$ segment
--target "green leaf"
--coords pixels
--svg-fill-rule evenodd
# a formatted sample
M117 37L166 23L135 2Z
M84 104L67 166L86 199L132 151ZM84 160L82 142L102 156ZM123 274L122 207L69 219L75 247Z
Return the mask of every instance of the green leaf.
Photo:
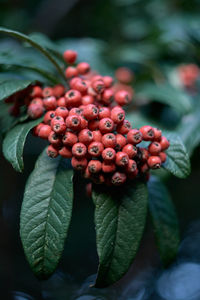
M54 271L58 263L62 253L70 222L72 213L73 199L73 187L72 178L73 174L72 170L66 167L66 161L59 156L57 159L52 159L47 156L46 149L40 156L31 175L30 176L26 185L22 206L20 220L20 234L25 254L34 274L40 278L48 278Z
M165 135L168 139L170 142L170 146L166 152L167 156L167 161L163 165L163 167L174 175L180 178L186 178L190 173L191 169L189 156L183 143L180 137L177 135L173 133L167 133L169 134L165 134Z
M174 108L174 109L182 114L188 113L191 109L191 103L188 95L181 90L172 86L168 84L161 84L159 85L151 84L147 84L143 85L136 89L137 96L140 97L144 97L151 101L154 101L162 103L170 106Z
M0 82L0 101L5 99L12 95L13 94L26 88L31 84L33 83L33 82L29 80L15 79L9 79L11 80L6 80L2 82Z
M112 284L120 279L128 270L135 256L138 249L145 225L147 208L147 198L148 198L146 185L142 183L138 183L130 187L116 188L112 191L110 187L104 191L102 189L97 187L93 192L93 197L95 204L95 214L96 234L97 250L99 258L99 267L96 282L96 287L105 287Z
M151 215L155 233L156 243L162 260L164 265L168 265L176 256L180 240L179 232L179 228L178 221L175 209L170 195L167 189L161 181L155 176L151 176L149 183L148 181L149 201L149 207Z
M3 153L5 157L12 165L15 170L19 172L22 172L24 167L23 160L23 151L26 138L30 130L34 127L41 122L41 118L36 120L25 123L19 124L9 131L6 136L3 142Z
M0 33L4 33L19 39L30 44L30 45L38 50L53 64L64 81L66 81L66 79L64 73L62 69L58 63L50 53L43 47L35 41L26 35L3 27L0 27Z

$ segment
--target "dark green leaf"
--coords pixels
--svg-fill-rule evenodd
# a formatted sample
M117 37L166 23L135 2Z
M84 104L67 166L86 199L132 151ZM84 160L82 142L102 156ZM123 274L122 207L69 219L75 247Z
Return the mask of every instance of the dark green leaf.
M167 265L174 259L177 253L178 248L180 240L178 222L176 213L175 208L171 199L171 197L167 189L161 181L156 177L152 176L148 184L149 198L149 207L151 215L155 233L156 241L161 258L164 264Z
M24 166L23 161L23 151L26 138L30 130L34 127L41 122L41 119L36 119L38 120L31 121L27 123L19 124L8 132L3 142L3 153L5 157L12 165L15 170L19 172L22 172Z
M0 82L0 101L5 99L12 95L13 94L26 88L33 82L29 80L15 79L9 79L11 80L7 80Z
M169 139L170 143L170 147L166 152L167 156L167 160L165 164L163 164L163 167L174 175L180 178L185 178L189 175L191 170L189 157L185 147L180 137L177 135L173 133L169 133L165 136Z
M39 158L34 169L27 182L22 207L20 221L20 233L23 246L27 259L35 275L41 278L47 278L53 273L60 259L64 246L64 242L67 235L72 213L73 193L73 186L72 179L73 173L71 169L67 169L65 160L60 157L52 159L46 155L46 148Z
M96 284L97 287L104 287L112 284L120 279L128 270L136 254L143 232L146 220L147 202L147 197L148 199L146 184L138 183L129 187L115 188L115 190L108 189L103 191L102 187L100 188L96 187L93 193L93 197L95 204L95 216L97 249L99 257L99 266Z

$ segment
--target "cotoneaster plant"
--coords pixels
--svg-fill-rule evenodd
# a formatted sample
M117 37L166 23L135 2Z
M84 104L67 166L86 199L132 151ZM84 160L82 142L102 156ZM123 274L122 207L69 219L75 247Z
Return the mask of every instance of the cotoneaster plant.
M26 78L9 79L0 81L0 100L4 102L4 108L9 107L7 117L10 121L3 142L3 152L5 157L17 171L23 172L23 149L27 135L31 131L34 136L48 141L49 145L44 150L37 160L35 167L26 184L20 219L20 235L26 257L35 275L41 279L46 279L54 272L61 257L70 224L73 205L73 191L79 187L73 183L73 175L80 176L85 183L85 189L94 204L94 215L96 231L96 241L99 260L99 265L95 287L106 287L118 281L128 270L137 252L144 231L148 209L151 215L159 251L165 266L175 257L179 242L178 224L173 204L165 186L156 174L157 169L163 168L180 178L185 178L190 172L190 164L188 155L182 141L176 134L167 132L163 134L161 130L147 124L139 128L126 119L126 112L122 107L128 106L132 100L133 91L130 85L132 74L124 69L119 70L117 78L121 77L122 84L118 84L111 76L104 76L93 70L87 62L77 62L77 53L73 50L66 50L62 56L57 52L46 49L29 37L14 31L0 28L0 32L16 37L30 44L41 52L53 65L57 71L57 83L52 85L40 81L36 82ZM48 80L55 74L48 73Z

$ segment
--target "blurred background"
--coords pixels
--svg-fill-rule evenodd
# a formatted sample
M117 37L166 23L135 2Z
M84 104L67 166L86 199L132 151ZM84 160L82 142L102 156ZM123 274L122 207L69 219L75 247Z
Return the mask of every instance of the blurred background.
M199 189L200 167L200 135L194 135L186 129L192 126L197 134L200 130L200 114L196 108L197 118L187 108L188 103L199 109L199 78L195 87L182 87L176 71L181 64L200 64L200 1L196 0L74 0L23 0L0 0L0 25L29 34L52 48L51 40L56 42L59 49L72 48L78 51L80 59L88 61L93 68L105 74L113 75L116 68L123 66L128 67L134 74L133 88L136 94L141 94L141 98L136 98L135 111L131 116L133 123L142 124L147 120L167 130L178 130L183 138L191 155L192 173L185 181L171 177L166 182L176 207L179 219L182 239L177 259L167 270L163 269L155 244L150 219L148 222L139 252L130 270L122 280L109 289L98 290L88 287L94 280L98 262L95 244L95 234L93 220L93 206L86 194L80 202L80 196L84 190L81 182L79 193L75 195L75 206L71 227L62 260L56 273L48 281L40 282L33 276L25 259L19 236L19 215L26 180L34 166L35 161L45 144L29 135L25 148L25 173L17 174L1 154L0 161L0 191L1 209L0 230L0 299L38 299L60 300L68 299L91 300L95 299L160 300L200 300L200 202ZM0 77L4 77L4 70L8 71L6 76L9 76L9 62L15 60L16 72L21 73L16 63L23 62L29 76L37 76L29 70L29 66L34 67L38 65L37 56L30 62L20 44L4 36L0 36ZM169 105L163 104L164 90L159 90L159 83L170 85ZM151 84L157 84L158 95L147 89L143 89L147 82ZM42 67L46 68L45 61Z

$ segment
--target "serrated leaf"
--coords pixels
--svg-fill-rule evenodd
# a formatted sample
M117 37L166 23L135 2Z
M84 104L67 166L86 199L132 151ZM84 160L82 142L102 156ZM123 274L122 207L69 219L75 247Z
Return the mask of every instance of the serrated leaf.
M177 135L173 133L167 133L166 136L170 142L170 146L166 152L167 156L167 160L163 165L163 167L177 177L181 178L185 178L190 174L191 168L190 163L190 159L185 147L180 137Z
M161 181L155 176L151 176L149 183L148 181L149 201L149 207L155 234L156 242L163 263L167 266L176 256L180 240L179 232L179 228L178 221L175 209L170 195L167 189Z
M9 131L3 141L3 153L5 157L12 165L15 170L22 173L24 165L23 160L23 151L26 138L30 130L34 127L41 122L41 118L36 120L21 124L19 124Z
M112 284L120 279L128 270L136 254L143 232L146 220L147 202L147 197L148 199L146 184L138 183L130 187L115 188L114 190L108 189L103 191L102 187L100 188L97 187L93 192L93 197L95 204L95 214L96 234L97 250L99 258L99 267L96 282L96 287L105 287Z
M20 234L25 254L28 261L35 275L41 278L48 278L54 271L57 266L63 250L65 241L70 223L72 213L73 199L73 187L72 178L73 174L72 170L66 167L66 161L59 156L57 159L52 159L47 156L46 149L40 156L31 175L30 176L26 185L22 206L20 220Z
M136 91L138 97L144 97L148 99L150 101L154 101L162 103L170 106L174 108L174 109L182 114L188 113L191 109L192 108L190 100L188 95L181 90L172 86L168 84L162 84L160 85L150 84L151 83L140 86Z
M9 79L11 80L6 80L2 82L0 82L0 101L5 99L7 98L13 94L26 88L33 82L29 80L15 79Z

